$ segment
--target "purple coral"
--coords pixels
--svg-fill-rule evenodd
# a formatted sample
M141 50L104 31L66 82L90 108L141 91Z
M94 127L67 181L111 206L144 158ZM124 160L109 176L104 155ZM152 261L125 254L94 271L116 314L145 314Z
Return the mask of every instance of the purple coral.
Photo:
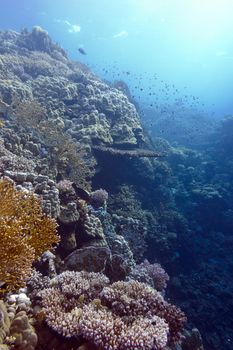
M131 350L135 349L142 350L149 350L154 348L159 349L163 349L167 343L167 337L169 330L167 323L162 319L156 316L152 318L137 317L137 318L129 320L123 319L113 313L105 308L99 309L90 304L84 307L84 312L83 317L80 323L80 328L84 337L99 347L104 350Z
M60 199L63 204L69 203L71 201L76 199L76 197L74 189L72 185L73 183L69 180L65 179L60 181L57 183L57 188L59 191L59 195Z
M65 180L60 180L57 185L58 190L63 194L63 193L74 192L74 190L72 186L72 182L70 180L64 179Z
M183 312L176 306L168 303L164 300L161 294L147 284L132 280L128 282L121 282L123 281L116 282L109 286L105 287L101 293L101 300L104 306L105 305L116 315L129 318L143 316L147 318L152 318L155 316L162 318L169 325L169 334L168 338L170 342L175 342L180 339L180 334L186 321L186 318Z
M135 349L142 350L160 350L164 349L168 342L178 340L185 321L185 316L182 311L164 300L161 294L146 284L135 281L126 282L120 281L110 285L108 280L104 275L99 273L77 272L71 272L67 271L51 280L50 287L45 289L41 293L43 310L44 310L47 324L57 332L66 337L76 337L83 336L86 340L90 341L103 350L131 350Z
M159 291L163 291L166 289L169 278L168 274L167 274L160 264L156 263L152 264L150 264L148 260L145 259L144 262L136 266L132 271L129 276L130 279L136 280L140 282L147 283L154 288Z
M108 192L102 188L92 192L91 195L91 205L95 208L105 207L108 197Z
M108 278L102 274L90 272L90 273L83 271L81 272L65 271L51 280L49 288L42 290L40 294L42 301L43 310L46 316L46 323L54 330L58 333L68 338L80 336L81 332L79 325L79 321L83 314L83 310L84 305L98 298L99 293L109 282Z

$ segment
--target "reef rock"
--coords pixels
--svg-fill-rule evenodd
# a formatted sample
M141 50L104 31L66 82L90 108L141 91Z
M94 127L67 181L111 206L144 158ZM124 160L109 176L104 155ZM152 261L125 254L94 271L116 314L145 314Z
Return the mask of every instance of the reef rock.
M64 121L66 130L75 139L84 144L99 144L136 147L141 143L144 138L138 114L134 105L130 103L126 95L119 90L111 87L97 78L87 67L77 62L69 61L64 50L52 42L46 31L39 27L34 27L31 33L24 31L20 33L9 31L0 33L1 46L0 51L0 96L3 103L11 105L13 98L17 97L21 100L35 100L46 108L48 116L54 118L61 117Z
M104 271L106 265L111 256L111 252L108 247L104 247L88 246L74 251L65 258L64 263L63 269L65 270L80 271L85 270L89 272L99 272Z

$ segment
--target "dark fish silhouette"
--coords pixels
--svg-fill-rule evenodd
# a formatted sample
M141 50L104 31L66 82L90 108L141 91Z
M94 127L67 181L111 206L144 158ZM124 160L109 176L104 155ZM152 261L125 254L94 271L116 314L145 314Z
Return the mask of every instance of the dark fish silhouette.
M79 187L74 183L72 183L72 186L75 191L76 195L81 199L87 202L91 201L90 200L90 193L87 191Z
M83 55L86 55L87 54L84 49L80 47L79 49L78 47L78 51Z

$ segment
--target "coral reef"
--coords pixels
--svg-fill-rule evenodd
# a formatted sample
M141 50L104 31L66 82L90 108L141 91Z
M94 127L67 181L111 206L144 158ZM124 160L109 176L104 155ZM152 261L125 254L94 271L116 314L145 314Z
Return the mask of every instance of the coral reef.
M69 133L80 142L86 144L93 140L110 145L114 143L121 145L136 145L143 140L143 133L135 107L119 89L109 87L94 76L86 67L74 62L70 62L62 49L55 45L43 29L36 27L29 33L22 33L10 32L1 33L1 48L0 52L2 79L0 85L0 92L4 103L10 104L13 94L24 100L33 98L48 110L48 114L54 117L58 115L67 117L66 126ZM15 56L17 51L17 61Z
M0 300L0 344L2 344L6 337L9 333L10 327L10 319L8 315L6 307L3 301L4 300Z
M167 295L172 298L173 302L177 303L188 313L191 326L198 325L202 335L205 349L210 350L222 348L231 350L232 344L231 317L229 313L231 306L231 296L233 288L230 277L232 266L232 239L231 235L232 225L232 157L230 143L232 131L231 118L229 117L218 125L215 131L209 139L206 134L205 147L200 147L196 150L183 147L171 147L167 159L172 169L173 173L170 184L175 202L175 207L185 219L186 230L179 229L179 247L176 251L176 255L166 263L169 275L173 275L167 290ZM166 224L170 222L174 228L175 221L166 218ZM195 307L197 299L199 307ZM157 257L162 258L158 253Z
M137 281L146 283L157 290L162 292L166 289L167 285L167 281L169 280L169 276L161 266L161 265L157 263L151 264L147 261L149 260L143 260L145 261L140 264L135 266L134 268L128 276L129 279L137 280Z
M17 349L22 350L33 350L36 348L37 342L37 336L34 329L33 328L30 324L28 317L25 311L21 311L16 314L16 315L11 324L10 331L11 336L14 340L14 345Z
M143 349L151 349L155 346L159 349L163 349L168 342L177 341L180 337L180 333L186 320L185 316L178 308L165 302L162 296L148 285L138 282L133 281L129 282L116 282L109 286L109 280L103 275L99 273L75 272L64 272L50 281L48 288L45 288L38 292L42 299L42 310L45 314L45 320L48 325L58 333L68 338L73 337L79 338L81 336L90 341L102 349L109 349L110 346L114 349L133 349L138 346Z
M46 31L39 27L34 27L31 32L24 30L20 33L12 31L0 32L0 145L0 174L5 177L0 181L0 292L4 292L4 299L0 304L0 349L51 350L148 349L191 350L201 350L201 338L198 331L183 331L186 318L181 310L164 299L168 275L157 261L168 267L172 285L167 292L170 296L172 289L179 302L178 281L191 293L192 284L177 275L177 266L188 235L187 221L176 209L178 194L183 200L183 193L193 195L199 203L215 203L216 195L220 201L224 191L213 183L209 187L200 185L201 176L195 179L195 166L202 158L194 152L174 148L162 140L153 145L144 133L138 113L129 92L122 82L112 86L102 81L85 66L69 60L64 50L52 42ZM47 250L58 244L57 227L61 240L54 254ZM232 214L228 207L228 226ZM18 290L27 280L27 288ZM39 271L32 272L32 262ZM142 260L146 257L150 258L151 264ZM172 172L178 171L178 179Z
M147 157L156 158L165 156L165 154L164 154L149 150L145 150L141 149L137 150L126 150L113 148L109 147L97 146L93 146L93 149L97 151L107 153L113 156L132 157Z

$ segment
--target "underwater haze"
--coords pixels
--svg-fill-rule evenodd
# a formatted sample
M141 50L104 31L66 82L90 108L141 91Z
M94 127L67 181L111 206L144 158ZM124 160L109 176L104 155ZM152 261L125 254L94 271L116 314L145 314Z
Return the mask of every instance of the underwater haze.
M103 77L111 81L122 79L127 82L135 98L150 106L154 104L154 96L147 93L155 91L159 104L166 102L174 103L178 99L191 106L217 116L221 116L232 113L233 106L232 97L233 65L233 4L231 0L117 0L59 0L55 1L37 0L1 0L1 10L0 17L1 29L13 29L18 31L25 27L29 29L35 25L39 25L48 31L49 35L67 51L72 59L81 61L87 64ZM88 55L82 56L78 50L79 47L83 47Z

